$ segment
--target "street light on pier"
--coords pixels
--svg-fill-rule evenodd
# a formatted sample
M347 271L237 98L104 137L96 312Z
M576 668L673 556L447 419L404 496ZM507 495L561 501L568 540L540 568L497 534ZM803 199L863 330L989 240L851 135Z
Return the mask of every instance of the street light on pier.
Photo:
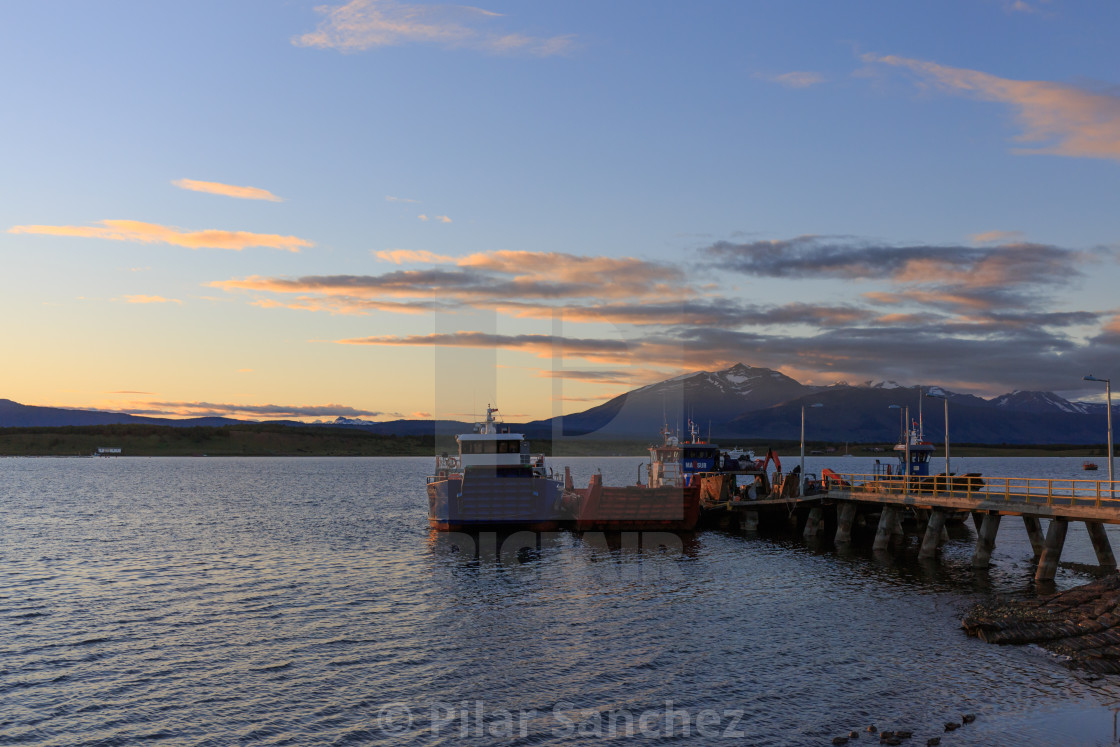
M943 394L936 394L928 392L924 396L931 398L938 399L942 399L944 403L945 435L945 472L947 481L951 474L950 467L950 451L949 428L948 401L947 395Z
M901 409L900 413L903 417L903 426L902 437L904 445L904 493L907 498L909 491L910 473L911 469L910 460L909 414L909 406L903 407L899 405L890 405L888 409Z
M1114 493L1113 456L1114 452L1113 441L1112 412L1111 401L1110 378L1099 378L1092 375L1087 375L1082 378L1087 381L1102 382L1106 384L1107 427L1107 445L1108 473L1110 486L1110 497L1115 497Z
M801 409L801 439L799 487L799 495L803 497L804 495L806 479L805 476L805 410L806 406L803 402ZM824 406L820 403L814 403L807 406L814 408L819 408Z

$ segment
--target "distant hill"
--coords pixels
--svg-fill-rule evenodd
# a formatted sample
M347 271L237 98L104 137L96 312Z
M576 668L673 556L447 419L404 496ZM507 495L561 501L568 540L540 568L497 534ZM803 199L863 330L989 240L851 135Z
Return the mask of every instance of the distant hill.
M567 438L655 440L664 423L684 436L690 418L702 432L724 440L799 440L802 405L806 406L806 438L811 441L854 442L886 442L898 439L902 411L890 406L908 407L915 421L921 412L927 438L937 442L944 439L943 401L923 396L927 391L948 397L951 441L961 443L994 444L1099 444L1105 441L1105 405L1069 401L1052 392L1016 391L989 400L936 387L903 386L895 382L867 382L858 385L808 386L774 370L739 363L724 370L694 372L633 390L580 413L509 426L533 439L553 439L555 426ZM181 419L143 417L120 413L28 406L0 398L0 427L50 427L119 424L147 424L179 427L232 425L246 422L220 417ZM378 422L341 418L310 425L294 421L269 421L274 425L356 430L383 435L412 436L447 436L471 431L473 423L447 420L402 420Z
M165 425L174 427L217 426L240 423L238 420L221 417L206 417L183 419L157 418L132 415L125 413L57 408L23 405L7 399L0 399L0 427L50 427L125 424Z

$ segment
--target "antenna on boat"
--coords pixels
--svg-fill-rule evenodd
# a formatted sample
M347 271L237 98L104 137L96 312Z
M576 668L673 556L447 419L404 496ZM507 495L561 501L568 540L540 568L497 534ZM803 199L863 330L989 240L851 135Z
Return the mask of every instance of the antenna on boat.
M922 389L921 385L918 386L919 402L919 440L924 440L924 431L922 413L922 402L923 398L922 393Z

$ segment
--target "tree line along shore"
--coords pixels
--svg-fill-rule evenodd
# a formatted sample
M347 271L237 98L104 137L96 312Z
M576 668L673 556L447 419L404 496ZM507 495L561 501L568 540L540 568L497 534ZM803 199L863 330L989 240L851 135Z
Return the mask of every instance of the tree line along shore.
M457 450L453 436L377 434L358 429L277 424L243 424L217 427L177 427L154 425L120 425L0 428L0 456L89 456L101 448L120 449L120 456L425 456ZM647 456L649 440L607 440L575 436L556 442L544 439L532 439L532 452L560 456ZM952 456L1061 456L1085 458L1105 457L1105 446L1067 445L1041 445L951 444ZM800 455L800 443L787 441L747 441L713 438L717 444L751 449L760 457L770 448L786 460ZM893 443L859 444L848 444L849 455L892 458ZM805 451L813 456L843 456L844 445L808 441Z

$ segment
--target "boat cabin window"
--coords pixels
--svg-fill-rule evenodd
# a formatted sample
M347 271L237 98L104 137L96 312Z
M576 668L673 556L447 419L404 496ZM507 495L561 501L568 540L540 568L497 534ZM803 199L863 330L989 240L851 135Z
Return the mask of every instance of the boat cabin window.
M465 441L460 443L460 450L461 454L519 454L521 451L521 440L503 439L501 440L477 440Z

